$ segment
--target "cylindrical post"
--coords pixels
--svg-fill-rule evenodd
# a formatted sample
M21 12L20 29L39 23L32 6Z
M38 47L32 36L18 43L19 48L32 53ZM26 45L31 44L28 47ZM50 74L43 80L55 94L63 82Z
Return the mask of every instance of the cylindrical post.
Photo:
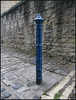
M36 18L34 20L36 23L36 84L41 84L42 82L42 23L44 19L39 15L41 14L38 14Z

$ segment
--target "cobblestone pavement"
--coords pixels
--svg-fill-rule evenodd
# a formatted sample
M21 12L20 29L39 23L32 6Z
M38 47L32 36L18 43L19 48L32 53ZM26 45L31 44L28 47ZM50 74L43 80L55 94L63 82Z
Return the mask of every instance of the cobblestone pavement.
M75 68L75 64L73 63L66 63L65 61L61 62L63 61L57 61L57 62L54 60L49 61L47 58L43 57L43 61L42 65L43 71L42 69L43 76L42 83L41 85L37 85L36 82L36 65L35 56L29 55L27 55L23 53L17 52L13 49L3 48L2 46L1 51L1 98L6 99L37 99L41 98L41 96L47 92L54 86L62 80L63 80L65 76L67 76L72 70L76 70L73 68Z
M56 97L57 99L56 94L60 94L59 100L60 99L64 100L64 99L68 100L71 99L71 100L75 99L75 92L74 94L75 88L75 71L72 71L68 74L70 75L65 76L65 77L62 81L58 82L60 83L58 84L51 89L47 92L45 93L47 94L43 94L41 98L42 99L46 99L44 98L49 99L56 99Z

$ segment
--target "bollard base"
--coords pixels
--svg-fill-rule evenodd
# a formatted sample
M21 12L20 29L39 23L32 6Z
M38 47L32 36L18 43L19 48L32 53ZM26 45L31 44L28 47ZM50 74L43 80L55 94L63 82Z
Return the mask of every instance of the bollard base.
M36 84L41 84L42 83L42 79L36 79Z

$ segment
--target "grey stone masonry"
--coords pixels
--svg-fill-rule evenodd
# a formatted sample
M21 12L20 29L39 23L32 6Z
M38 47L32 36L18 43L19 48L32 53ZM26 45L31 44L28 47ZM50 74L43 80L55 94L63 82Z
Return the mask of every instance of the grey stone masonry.
M44 20L43 24L42 25L42 50L43 54L47 53L47 56L52 57L56 57L58 60L60 57L62 58L72 62L75 62L75 4L74 0L70 1L39 1L33 0L35 1L24 0L26 1L22 1L1 15L1 42L2 46L7 46L13 48L18 49L24 52L31 53L36 53L36 46L35 48L36 42L36 25L34 21L34 18L36 18L37 14L41 14L41 15ZM30 63L35 64L37 64L33 61L30 61Z
M75 64L73 63L65 63L65 64L64 66L64 61L60 66L57 62L57 65L55 60L50 60L49 58L50 62L49 60L48 62L48 56L46 60L43 55L44 60L43 61L47 63L45 64L44 62L42 65L42 84L38 85L37 83L36 85L36 66L33 62L32 65L29 61L33 60L34 63L35 59L35 56L23 54L17 51L14 50L16 49L6 48L2 47L1 50L1 64L2 62L1 67L1 98L6 99L12 99L10 100L15 99L40 99L42 95L49 91L49 89L54 88L52 87L59 83L63 78L64 80L64 76L67 76L70 72L70 71L74 70ZM22 55L24 59L25 56L26 58L26 62L22 60L21 59ZM11 69L12 67L16 67L16 69ZM10 63L14 61L15 62L14 64ZM6 63L10 62L8 67L8 64ZM2 77L6 77L4 78L2 80ZM61 62L60 60L59 64ZM48 69L48 70L46 69L47 67ZM63 69L62 67L63 65ZM6 69L6 71L4 70ZM8 69L9 68L9 71ZM5 71L5 74L4 72Z

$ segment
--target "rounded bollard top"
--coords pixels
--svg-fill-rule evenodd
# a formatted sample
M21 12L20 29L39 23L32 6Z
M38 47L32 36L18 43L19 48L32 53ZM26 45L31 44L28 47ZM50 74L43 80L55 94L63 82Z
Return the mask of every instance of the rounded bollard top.
M44 20L40 15L39 13L36 18L35 17L34 21L44 21Z

